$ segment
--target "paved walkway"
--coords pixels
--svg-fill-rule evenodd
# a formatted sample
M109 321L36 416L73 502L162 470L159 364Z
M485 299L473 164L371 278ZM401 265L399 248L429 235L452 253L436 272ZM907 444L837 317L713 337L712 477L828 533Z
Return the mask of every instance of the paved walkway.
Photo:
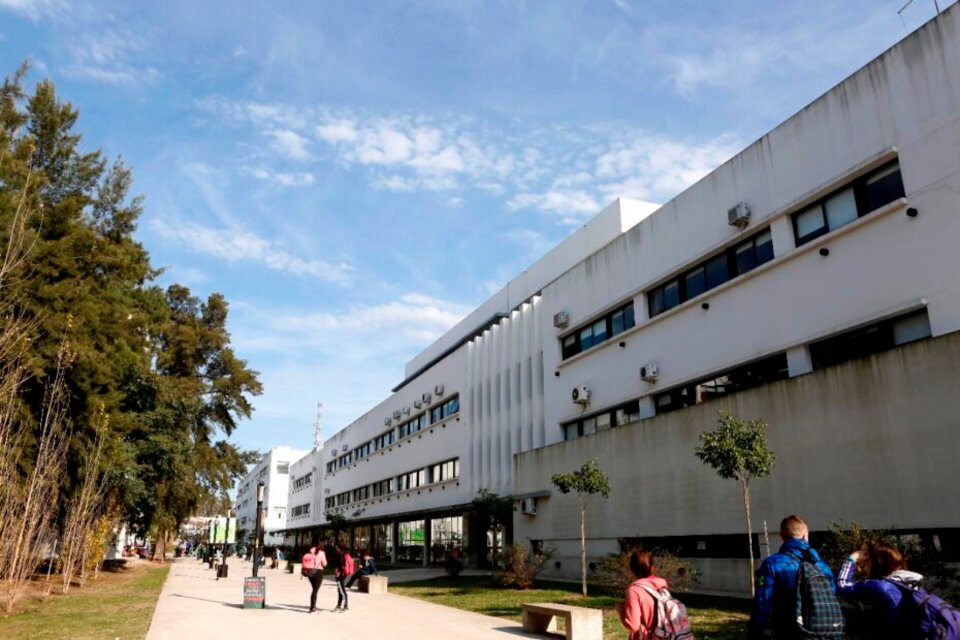
M217 580L212 569L192 557L175 561L162 591L147 636L147 640L241 640L247 638L274 640L321 637L325 640L378 638L408 640L454 640L536 638L521 631L518 622L463 611L389 593L371 595L354 591L349 592L350 611L346 613L335 613L336 589L332 579L326 578L318 594L318 613L308 614L310 588L307 579L280 570L262 569L259 574L266 577L266 609L243 609L242 579L251 574L251 563L232 558L229 562L229 578ZM442 569L411 569L383 573L394 583L440 576Z

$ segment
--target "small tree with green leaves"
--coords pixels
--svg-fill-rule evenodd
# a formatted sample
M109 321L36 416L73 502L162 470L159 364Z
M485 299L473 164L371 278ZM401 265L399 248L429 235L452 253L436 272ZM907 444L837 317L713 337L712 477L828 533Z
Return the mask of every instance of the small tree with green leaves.
M565 494L572 492L576 492L578 496L578 504L580 512L581 572L582 594L585 598L587 594L587 587L586 578L587 574L586 551L585 520L587 501L591 495L600 494L605 499L609 497L611 489L608 477L599 466L597 459L589 459L577 470L571 473L553 475L551 481L558 490Z
M485 527L484 536L488 532L492 532L493 547L491 551L491 572L496 573L500 551L498 547L497 541L513 517L513 499L508 496L501 496L482 488L471 502L470 510L481 524Z
M701 461L714 469L722 479L737 479L741 485L744 503L748 537L748 555L750 562L750 579L751 597L754 592L754 563L752 539L751 505L749 490L750 479L770 476L776 460L775 454L767 448L766 439L767 424L762 420L756 419L746 422L724 410L720 410L718 419L719 425L717 429L700 434L701 445L695 448L695 454Z

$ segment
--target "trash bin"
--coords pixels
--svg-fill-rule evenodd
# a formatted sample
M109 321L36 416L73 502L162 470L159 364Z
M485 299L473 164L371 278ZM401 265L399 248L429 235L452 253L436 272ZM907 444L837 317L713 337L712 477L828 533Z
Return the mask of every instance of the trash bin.
M222 578L228 578L228 566L225 564L219 564L217 571L217 579Z

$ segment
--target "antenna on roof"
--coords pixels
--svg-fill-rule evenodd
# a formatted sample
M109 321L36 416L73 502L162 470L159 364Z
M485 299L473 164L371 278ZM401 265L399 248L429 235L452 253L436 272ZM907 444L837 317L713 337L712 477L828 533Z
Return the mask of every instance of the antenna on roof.
M323 402L317 402L317 411L314 426L314 449L321 449L323 442L322 422L323 414Z

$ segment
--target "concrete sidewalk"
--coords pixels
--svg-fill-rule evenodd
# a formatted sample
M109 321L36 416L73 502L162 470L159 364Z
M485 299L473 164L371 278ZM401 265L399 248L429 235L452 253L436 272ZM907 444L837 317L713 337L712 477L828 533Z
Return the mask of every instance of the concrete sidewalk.
M349 612L337 613L332 611L336 604L336 587L328 575L318 594L318 613L308 614L310 587L305 578L279 570L261 569L260 575L266 577L266 609L243 609L242 580L251 574L251 563L233 559L229 561L229 578L217 580L214 571L194 558L184 558L175 561L161 593L147 636L147 640L241 640L247 638L283 640L316 636L331 639L355 640L367 638L414 640L467 640L496 638L537 637L523 632L518 622L463 611L389 593L372 595L349 591ZM429 568L384 572L393 583L439 576L443 571Z

